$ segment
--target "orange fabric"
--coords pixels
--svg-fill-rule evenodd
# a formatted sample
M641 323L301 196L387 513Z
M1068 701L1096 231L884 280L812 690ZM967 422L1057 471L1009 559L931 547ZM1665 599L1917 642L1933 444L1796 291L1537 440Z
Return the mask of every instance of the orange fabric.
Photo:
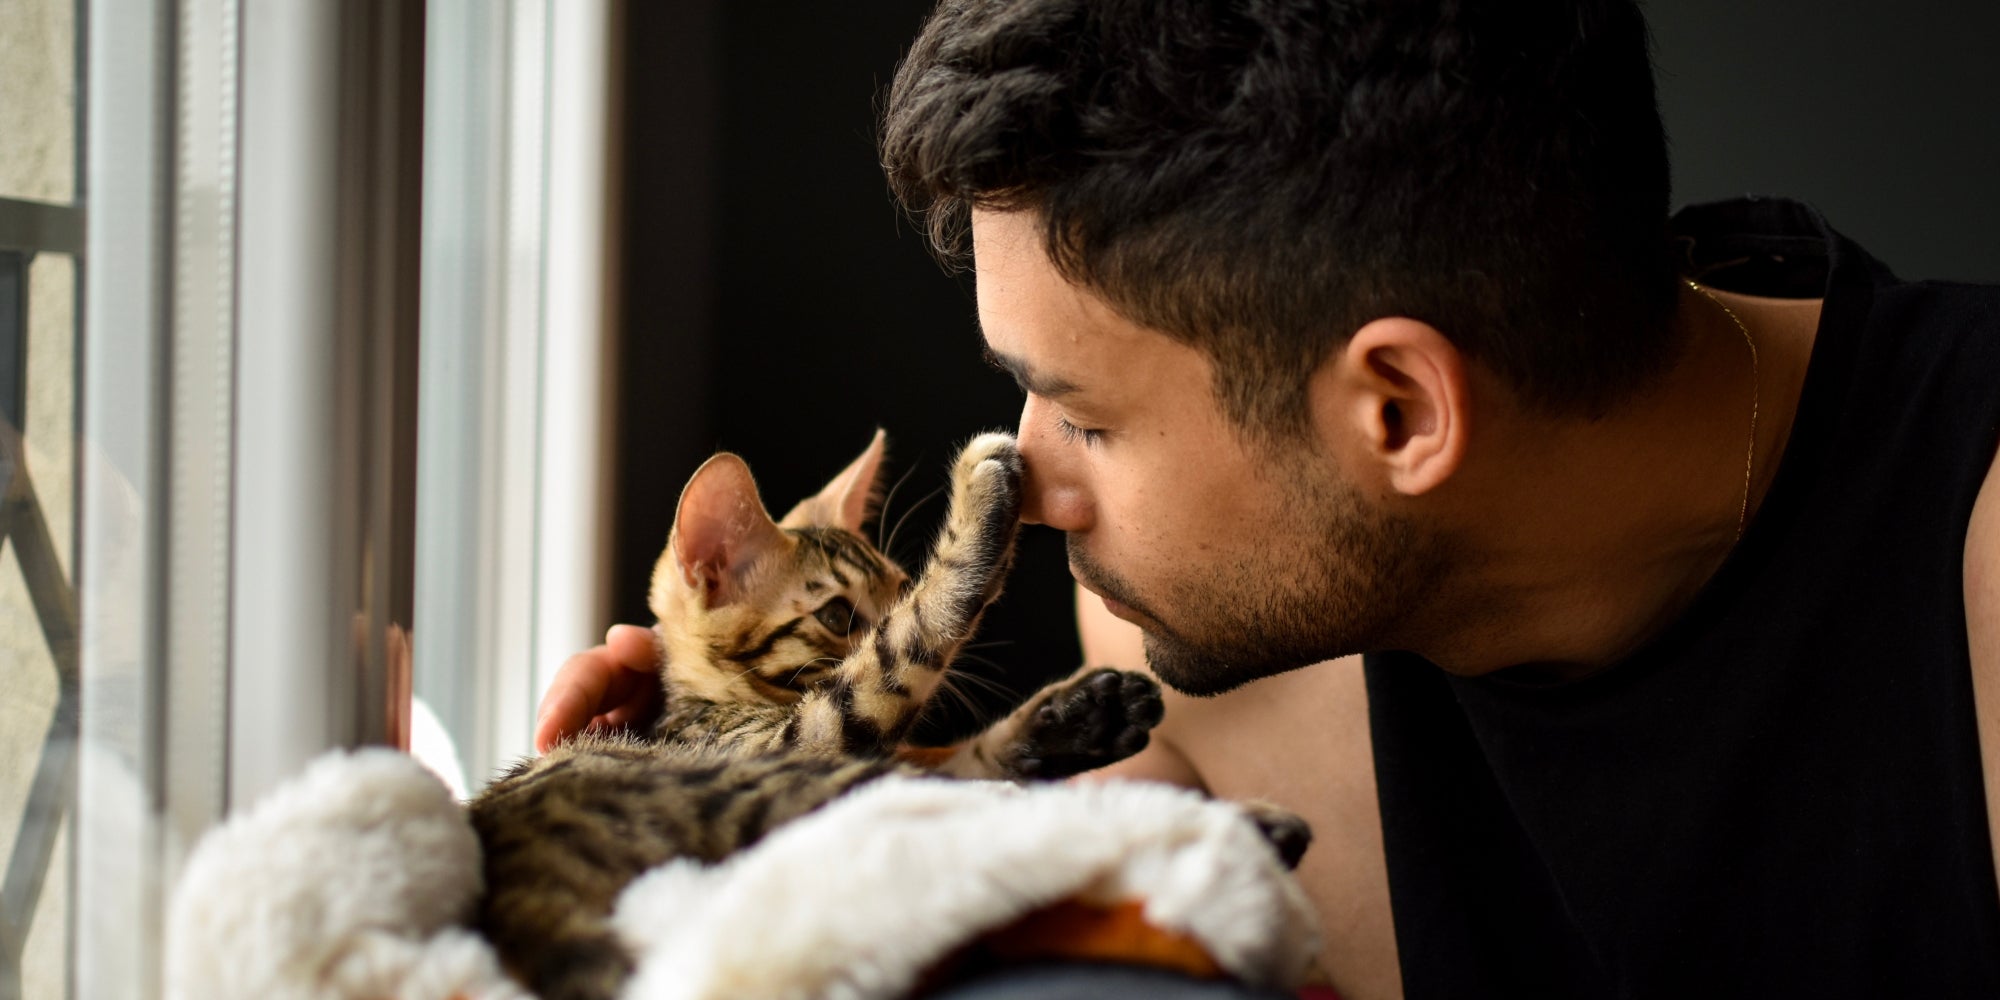
M1127 901L1109 905L1069 900L1044 908L982 938L977 946L991 955L1006 960L1066 959L1116 962L1161 968L1200 978L1221 978L1223 971L1198 940L1186 935L1158 928L1146 922L1141 901Z

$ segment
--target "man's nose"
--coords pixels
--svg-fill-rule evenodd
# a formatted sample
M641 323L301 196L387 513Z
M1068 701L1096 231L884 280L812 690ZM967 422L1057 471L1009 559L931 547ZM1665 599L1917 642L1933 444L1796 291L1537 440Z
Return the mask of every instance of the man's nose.
M1043 486L1036 473L1035 463L1029 458L1030 453L1025 438L1022 438L1023 477L1022 482L1022 501L1020 511L1020 519L1025 524L1046 524L1046 519L1043 510L1042 492Z
M1089 518L1087 501L1061 442L1054 439L1053 422L1037 405L1037 401L1031 396L1023 410L1017 434L1024 469L1021 520L1029 524L1043 524L1067 532L1087 530Z

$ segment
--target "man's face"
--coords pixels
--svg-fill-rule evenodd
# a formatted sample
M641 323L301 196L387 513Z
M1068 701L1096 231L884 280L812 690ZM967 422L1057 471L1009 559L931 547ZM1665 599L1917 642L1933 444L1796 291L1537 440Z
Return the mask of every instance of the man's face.
M979 314L990 354L1028 393L1018 432L1028 472L1024 518L1066 531L1072 573L1114 613L1143 629L1149 663L1164 682L1189 694L1216 694L1263 676L1352 652L1381 647L1430 574L1432 549L1408 523L1384 514L1341 475L1325 433L1284 445L1254 444L1225 418L1212 386L1212 365L1205 353L1117 316L1100 298L1064 280L1043 251L1039 218L1030 213L975 212L973 226Z

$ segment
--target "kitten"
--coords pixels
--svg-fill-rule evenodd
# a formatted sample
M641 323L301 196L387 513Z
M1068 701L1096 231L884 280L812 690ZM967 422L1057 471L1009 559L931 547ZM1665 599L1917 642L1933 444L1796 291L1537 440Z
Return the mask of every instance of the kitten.
M686 486L650 590L668 705L651 739L587 734L513 768L468 806L484 849L487 892L479 922L513 973L547 1000L614 997L631 970L631 958L605 923L619 891L642 872L677 856L716 861L861 783L895 772L919 773L897 757L900 742L1002 585L1017 532L1021 466L1012 438L992 433L972 440L953 465L949 511L925 572L913 581L859 534L882 463L880 432L867 450L821 491L775 522L765 511L746 465L732 454L712 457ZM944 752L903 756L929 759L937 773L968 777L1055 778L1101 766L1140 750L1163 712L1156 683L1141 673L1088 669L1045 690L978 736Z

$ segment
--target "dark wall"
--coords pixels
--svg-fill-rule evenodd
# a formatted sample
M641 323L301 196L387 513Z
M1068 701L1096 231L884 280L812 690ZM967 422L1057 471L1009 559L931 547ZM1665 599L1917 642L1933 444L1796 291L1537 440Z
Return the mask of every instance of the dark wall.
M1903 276L2000 281L2000 58L2000 4L1987 0L1795 0L1788 2L1725 0L1653 0L1645 5L1654 30L1662 107L1673 144L1677 202L1687 203L1752 192L1802 197Z
M1013 427L1021 401L1011 381L982 363L969 280L943 274L919 235L891 204L873 147L876 98L930 5L920 0L864 3L632 4L629 14L627 269L624 441L616 610L621 620L645 621L645 581L685 479L713 449L733 450L746 458L774 515L817 489L863 448L878 425L890 434L890 481L907 475L886 514L889 526L908 516L891 553L915 570L943 509L942 496L914 506L940 487L955 447L981 429ZM991 706L1007 696L984 688L981 676L1023 693L1078 665L1069 584L1060 536L1039 527L1026 533L1014 581L987 621L966 693ZM964 728L965 715L946 713L943 729Z
M942 274L888 200L872 143L877 96L929 5L927 0L874 0L856 4L682 0L627 5L625 350L620 362L622 423L617 618L645 622L645 583L685 477L715 448L743 453L778 512L834 474L881 425L892 435L892 474L912 473L889 514L896 518L939 485L952 446L980 428L1012 425L1019 403L1010 382L980 364L969 283ZM1983 51L2000 38L2000 4L1909 0L1896 4L1825 0L1757 4L1678 0L1653 3L1663 106L1676 149L1677 201L1704 200L1749 191L1803 195L1904 274L2000 279L2000 202L1991 179L2000 176L2000 64ZM979 650L1020 690L1077 660L1059 537L1031 530L1021 568L985 634L1005 645ZM932 532L939 502L912 514L896 553L911 563Z

